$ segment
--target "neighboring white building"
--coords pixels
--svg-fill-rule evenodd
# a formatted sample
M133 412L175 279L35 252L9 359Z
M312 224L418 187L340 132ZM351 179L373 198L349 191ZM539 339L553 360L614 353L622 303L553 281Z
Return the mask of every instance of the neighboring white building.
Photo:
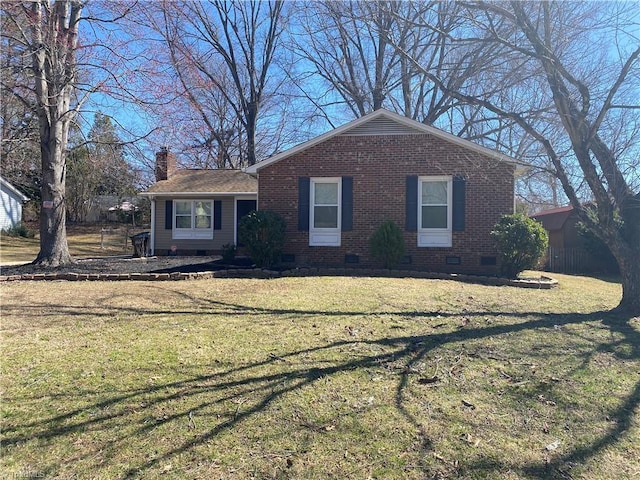
M22 209L23 203L29 199L15 187L8 182L4 178L0 177L0 184L1 190L0 195L1 199L0 218L0 230L10 229L20 223L22 219Z

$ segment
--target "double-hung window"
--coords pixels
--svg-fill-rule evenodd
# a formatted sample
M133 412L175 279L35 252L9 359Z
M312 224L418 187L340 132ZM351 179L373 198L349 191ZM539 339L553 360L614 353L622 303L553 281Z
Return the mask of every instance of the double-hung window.
M418 247L452 247L452 177L420 177L418 192Z
M174 200L174 211L173 239L213 239L213 202L209 200Z
M310 182L310 213L309 244L312 246L340 246L341 236L341 178L312 178Z

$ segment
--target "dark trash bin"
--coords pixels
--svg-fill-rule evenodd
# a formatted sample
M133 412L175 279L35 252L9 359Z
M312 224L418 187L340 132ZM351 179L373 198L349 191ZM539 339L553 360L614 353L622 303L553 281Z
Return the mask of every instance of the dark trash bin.
M150 238L150 232L142 232L137 234L130 237L133 246L134 252L134 257L144 257L148 256L150 252L149 248Z

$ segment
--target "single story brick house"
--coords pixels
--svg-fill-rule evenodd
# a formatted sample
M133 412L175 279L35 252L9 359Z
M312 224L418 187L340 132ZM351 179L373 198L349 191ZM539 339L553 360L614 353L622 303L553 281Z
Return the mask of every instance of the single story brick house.
M514 187L517 162L511 158L440 130L384 110L378 110L240 171L171 171L172 166L163 161L166 152L160 152L157 172L160 180L143 194L150 196L153 210L152 250L160 255L173 243L181 251L215 251L224 243L237 241L237 220L250 208L275 211L284 217L287 224L287 238L282 260L299 265L380 267L369 253L369 240L376 229L386 220L392 220L404 231L406 250L402 268L446 272L497 274L498 266L490 232L501 215L514 213ZM205 232L197 227L198 217L206 227L210 218L214 228Z

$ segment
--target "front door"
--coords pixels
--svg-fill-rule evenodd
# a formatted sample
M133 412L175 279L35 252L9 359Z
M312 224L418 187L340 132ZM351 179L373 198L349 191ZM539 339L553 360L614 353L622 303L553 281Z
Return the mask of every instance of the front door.
M239 232L239 223L240 219L257 208L257 203L255 199L249 200L236 200L236 232ZM237 238L236 241L237 246L244 246Z

